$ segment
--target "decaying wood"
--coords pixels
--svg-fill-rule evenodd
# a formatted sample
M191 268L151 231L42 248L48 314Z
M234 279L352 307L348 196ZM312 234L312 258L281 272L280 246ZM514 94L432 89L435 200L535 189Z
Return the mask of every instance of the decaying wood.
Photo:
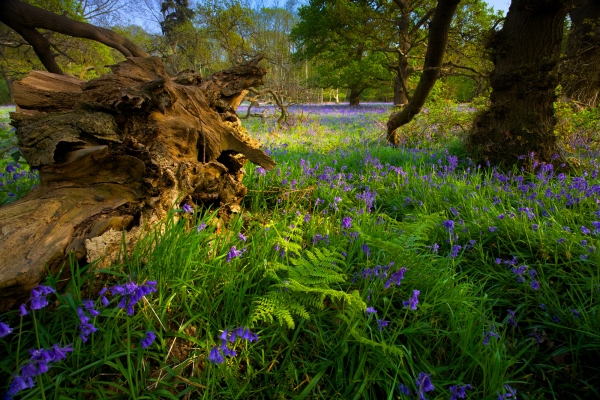
M249 87L261 86L266 70L257 66L258 60L220 72L205 80L190 72L171 78L158 58L132 58L112 67L112 73L87 82L67 76L35 71L14 86L17 111L11 115L22 153L31 166L39 169L41 183L20 201L0 207L0 312L23 302L28 292L49 272L55 274L62 268L65 275L70 254L76 262L90 262L101 256L108 260L118 252L123 239L131 246L141 233L163 218L174 207L193 202L217 205L228 211L236 211L247 190L242 183L243 167L247 159L269 170L275 164L259 147L259 143L247 135L234 111Z

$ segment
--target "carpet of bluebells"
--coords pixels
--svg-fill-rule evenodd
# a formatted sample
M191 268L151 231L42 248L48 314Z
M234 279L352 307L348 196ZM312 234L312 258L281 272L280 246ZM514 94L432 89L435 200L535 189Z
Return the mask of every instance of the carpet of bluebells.
M32 290L30 299L16 310L0 315L0 394L7 398L114 398L227 399L237 398L450 399L592 399L600 397L600 180L595 147L597 122L587 121L562 134L568 155L579 160L572 174L556 173L550 165L540 164L534 154L523 154L532 170L501 171L493 166L472 163L460 142L476 110L467 105L433 104L403 130L399 149L386 145L384 126L391 109L386 104L368 104L354 109L344 105L293 106L290 128L281 130L273 117L247 119L244 125L278 163L271 172L247 163L245 179L249 191L241 214L223 222L216 212L188 203L174 205L171 216L115 265L100 269L90 265L66 265L73 277L65 287L53 276ZM14 151L14 134L8 125L2 125L0 204L13 202L37 184L37 176Z

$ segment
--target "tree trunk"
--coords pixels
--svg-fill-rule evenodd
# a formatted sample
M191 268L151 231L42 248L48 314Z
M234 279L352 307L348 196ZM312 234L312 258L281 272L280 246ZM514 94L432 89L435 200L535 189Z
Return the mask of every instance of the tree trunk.
M519 163L520 156L528 156L533 152L537 160L550 163L559 151L553 129L556 122L553 106L556 97L555 92L559 79L557 68L562 42L564 20L572 2L563 0L513 0L502 28L489 43L495 67L490 79L492 89L490 109L477 116L467 139L467 146L473 153L494 164L501 165L513 165Z
M9 98L9 104L14 102L13 89L13 82L12 78L5 70L1 65L0 67L0 71L5 82L7 86Z
M408 99L406 91L403 89L407 86L405 81L403 86L402 78L398 74L394 80L394 95L393 102L395 106L402 106L408 103Z
M574 7L568 12L571 22L571 29L568 37L565 54L566 60L561 67L562 78L561 83L564 94L569 98L593 107L597 106L599 102L600 82L600 1L594 0L577 0Z
M360 88L358 84L355 84L350 87L349 101L349 105L352 106L359 106L360 104L360 96L363 90L363 89Z
M387 138L390 143L398 146L399 140L397 129L411 121L420 111L436 81L440 75L442 62L448 39L448 31L453 17L460 0L439 0L430 24L429 29L428 45L424 63L423 71L418 85L411 99L402 111L390 114L387 124Z
M108 264L119 250L123 239L130 250L141 234L167 215L172 208L195 202L220 206L224 212L239 210L239 204L246 192L242 180L246 159L271 170L274 163L244 131L235 112L247 88L262 85L266 70L257 66L258 60L217 73L206 79L189 73L170 78L159 58L131 58L112 67L113 72L86 83L73 77L35 71L13 86L18 111L11 115L22 153L31 166L39 169L41 183L24 198L0 208L0 312L19 305L48 272L55 274L66 264L62 275L68 274L68 260L71 255L76 262L90 262L102 257Z

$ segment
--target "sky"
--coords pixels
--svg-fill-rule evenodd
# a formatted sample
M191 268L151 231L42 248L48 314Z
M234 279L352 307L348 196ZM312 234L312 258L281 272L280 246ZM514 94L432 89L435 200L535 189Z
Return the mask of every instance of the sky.
M510 0L485 0L485 1L488 5L493 6L495 10L503 10L505 16L507 12L510 4Z

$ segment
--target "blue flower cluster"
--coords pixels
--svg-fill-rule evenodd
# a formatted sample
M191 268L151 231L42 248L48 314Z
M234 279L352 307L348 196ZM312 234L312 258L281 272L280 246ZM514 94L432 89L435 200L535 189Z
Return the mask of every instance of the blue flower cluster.
M23 390L33 388L35 384L34 377L41 375L47 372L53 363L59 362L67 358L67 353L72 352L73 348L69 345L61 347L56 344L49 349L33 349L29 350L31 356L28 363L21 367L20 374L14 375L7 392L7 396L13 396Z
M258 341L258 335L243 327L239 327L230 331L224 330L219 337L222 342L220 346L216 346L211 349L208 358L213 364L220 364L225 361L224 356L230 357L234 357L238 354L233 349L228 348L228 343L234 344L238 338L250 342Z

